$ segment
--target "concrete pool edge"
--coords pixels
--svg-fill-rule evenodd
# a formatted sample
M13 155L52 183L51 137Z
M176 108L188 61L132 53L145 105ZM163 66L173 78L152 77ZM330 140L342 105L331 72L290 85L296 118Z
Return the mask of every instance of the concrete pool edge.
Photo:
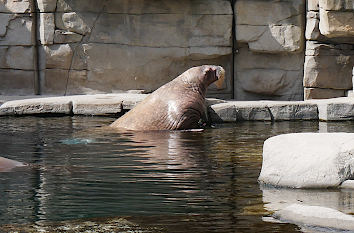
M354 120L354 98L350 97L343 97L339 98L299 101L270 101L266 100L256 101L246 101L224 100L212 98L207 98L208 111L211 121L215 123L245 121L275 121L298 120L312 120L331 121ZM83 95L61 96L0 96L0 116L31 115L43 114L50 115L88 115L93 116L116 115L129 110L145 98L148 94L122 93L115 94L103 94Z

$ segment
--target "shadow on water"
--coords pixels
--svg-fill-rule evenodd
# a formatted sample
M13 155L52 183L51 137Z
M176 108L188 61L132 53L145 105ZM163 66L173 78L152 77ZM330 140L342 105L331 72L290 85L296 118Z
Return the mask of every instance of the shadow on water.
M272 124L267 122L249 122L219 125L201 132L185 132L173 131L120 133L101 126L107 125L115 119L108 118L76 117L46 118L25 117L21 118L2 118L0 125L0 155L23 162L35 164L34 168L28 168L0 174L0 224L27 224L63 221L65 220L121 216L142 226L157 227L165 232L298 232L299 227L289 224L263 222L262 217L271 215L277 202L283 198L265 190L260 189L257 181L262 161L262 146L265 139L282 133L297 132L316 132L325 130L354 131L352 123L324 124L316 122L280 122Z

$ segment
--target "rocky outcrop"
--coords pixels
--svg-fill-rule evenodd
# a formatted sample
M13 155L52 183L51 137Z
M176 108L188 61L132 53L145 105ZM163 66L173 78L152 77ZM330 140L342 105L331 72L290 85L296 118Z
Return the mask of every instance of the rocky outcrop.
M240 0L235 3L236 31L237 53L235 56L235 99L242 100L273 99L280 100L303 100L302 84L303 68L303 35L305 26L302 15L305 13L305 4L303 0L289 1L285 0L279 1L254 1Z
M354 64L354 6L352 1L344 0L308 0L308 6L306 32L305 35L307 40L306 47L306 54L304 66L304 87L305 99L309 99L330 98L344 96L348 90L352 89L352 79L351 71Z
M259 183L281 187L302 188L318 188L337 187L346 180L353 178L354 162L352 155L354 152L354 134L350 133L300 133L296 134L288 134L276 136L268 139L264 142L263 153L263 160L262 169L259 178Z

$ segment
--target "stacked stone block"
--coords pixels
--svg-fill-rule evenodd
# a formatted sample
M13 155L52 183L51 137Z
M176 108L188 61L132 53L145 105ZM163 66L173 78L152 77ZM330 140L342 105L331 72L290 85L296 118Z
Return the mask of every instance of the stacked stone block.
M304 93L305 99L311 99L330 98L344 96L348 90L352 89L352 68L354 64L354 1L350 0L307 0L307 22L305 36L306 34L306 54L304 66Z
M32 20L29 0L0 0L0 95L8 95L12 93L16 90L16 94L34 94L34 76L33 55L32 26Z
M237 0L235 4L235 10L236 24L235 22L237 52L235 56L235 96L237 100L254 100L263 99L286 100L303 100L303 84L304 40L304 29L305 27L303 17L305 13L305 0L273 0L269 1L259 0Z
M40 11L41 69L42 93L69 94L93 93L102 92L116 92L132 89L143 89L149 92L169 81L190 67L205 64L216 64L224 66L227 74L225 86L220 92L214 89L209 90L210 95L226 98L231 98L232 88L231 84L232 56L232 9L229 0L203 0L191 1L187 0L175 1L164 0L154 1L107 0L103 1L91 0L38 0L38 6Z

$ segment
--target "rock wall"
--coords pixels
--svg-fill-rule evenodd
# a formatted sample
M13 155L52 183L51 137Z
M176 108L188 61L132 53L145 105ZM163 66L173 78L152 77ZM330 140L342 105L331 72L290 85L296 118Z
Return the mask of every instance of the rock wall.
M237 100L251 100L266 99L289 100L303 100L303 87L302 83L303 77L304 47L304 43L303 34L305 25L303 16L305 11L305 0L238 0L235 2L236 32L236 46L237 48L235 56L235 96Z
M307 8L306 45L306 53L304 67L304 87L305 99L331 98L336 97L345 96L348 90L352 90L352 69L354 65L354 0L308 0Z
M223 90L217 91L213 88L209 91L212 95L231 99L232 88L231 83L232 71L232 9L229 0L182 0L178 1L160 0L151 1L147 0L107 0L103 1L91 0L42 0L37 2L40 12L41 67L42 93L54 94L74 94L102 92L118 92L122 90L137 89L143 89L149 92L169 81L192 66L204 64L219 64L225 67L227 74L226 80Z
M15 0L0 0L0 94L10 94L15 91L18 94L34 94L34 88L33 47L32 38L32 19L30 15L30 4L28 0L17 1Z
M36 79L40 82L39 90L41 94L54 94L58 95L119 92L134 89L142 89L148 92L152 91L192 66L204 64L215 64L224 66L227 75L225 84L222 90L217 90L212 86L209 91L209 96L242 100L298 100L314 98L324 98L344 96L347 90L352 89L351 73L354 57L354 0L182 0L176 1L166 0L0 0L0 94L32 94L36 92Z

